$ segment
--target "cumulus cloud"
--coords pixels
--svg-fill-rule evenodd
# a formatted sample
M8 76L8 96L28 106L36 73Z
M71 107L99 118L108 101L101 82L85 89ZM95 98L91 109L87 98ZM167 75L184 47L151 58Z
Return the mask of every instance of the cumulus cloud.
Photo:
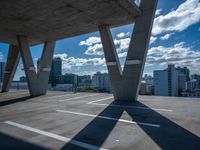
M91 44L87 44L88 46L86 50L85 49L85 54L90 55L103 55L103 47L101 43L101 41L95 42L92 43L93 42L87 42L85 41L90 41L91 37L90 37L84 41L85 43L89 43ZM114 39L114 43L118 54L123 53L123 52L127 51L128 47L129 47L130 41L131 39L127 37L127 38ZM150 40L150 44L154 43L157 39L157 37L151 36ZM100 37L93 37L93 39L97 39ZM82 42L83 43L83 41L82 41L78 44L81 45L80 43ZM120 54L122 55L124 54Z
M191 47L186 47L184 42L180 42L182 43L178 43L170 47L159 46L157 47L153 47L149 49L146 64L149 65L165 65L169 63L172 63L181 66L186 66L190 68L191 70L191 72L200 73L198 66L200 65L200 51L196 51L191 49Z
M101 41L100 37L92 37L94 36L90 37L87 39L83 41L80 41L79 45L82 46L83 45L90 46L97 43L100 43Z
M150 40L150 44L153 44L157 39L157 37L153 36L151 36Z
M60 57L62 60L62 65L63 69L70 68L74 66L75 67L87 66L92 65L96 66L99 65L104 65L105 63L105 59L103 58L80 58L70 57L65 53L61 53L63 54L55 54L54 57Z
M161 8L159 9L157 9L155 15L157 16L161 14L162 10Z
M103 55L103 47L101 43L98 43L87 47L86 52L85 50L85 54L90 55Z
M121 52L123 53L118 53L118 57L121 58L125 58L127 56L127 52Z
M117 35L118 38L123 38L129 36L130 36L130 32L125 33L123 32L122 32L118 34Z
M103 47L101 43L102 42L97 42L99 43L94 43L87 47L87 50L86 48L85 54L90 55L103 55ZM117 51L119 53L126 51L128 49L130 41L130 38L123 38L121 39L114 39L114 43ZM86 41L89 39L90 39L89 37ZM97 36L96 38L98 38Z
M165 35L160 37L161 40L166 40L170 38L174 33L169 33L165 34Z
M128 49L130 41L130 38L125 38L123 39L118 39L120 40L116 39L115 38L114 42L117 52L120 53L118 52L123 52Z
M155 18L153 28L153 32L152 30L153 35L157 35L163 33L177 31L179 32L184 30L188 28L190 26L200 21L200 1L198 0L186 0L185 2L180 5L177 9L173 10L169 13L165 15L161 15Z

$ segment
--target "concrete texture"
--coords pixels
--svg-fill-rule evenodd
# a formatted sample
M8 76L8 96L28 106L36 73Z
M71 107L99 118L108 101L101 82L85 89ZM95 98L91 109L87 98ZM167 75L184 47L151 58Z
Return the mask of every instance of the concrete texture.
M0 149L7 150L24 149L43 149L82 150L89 145L90 149L98 149L129 150L155 150L162 149L169 150L173 149L190 150L195 150L200 149L200 99L190 98L167 97L145 96L139 96L138 101L133 103L114 101L111 94L105 94L77 93L77 94L61 92L50 92L46 95L38 97L30 97L28 92L13 91L6 93L0 93ZM20 126L11 125L10 122L20 124ZM30 131L30 127L34 129L41 133ZM24 126L29 127L28 129L22 128ZM150 123L148 125L139 123ZM62 110L62 113L56 110ZM132 122L137 122L137 124L131 123ZM47 136L43 134L47 132ZM53 137L49 136L53 133Z
M29 45L27 38L28 37L22 36L18 36L17 38L18 40L20 53L21 53L23 65L27 80L30 93L31 96L36 96L46 94L51 67L53 56L55 44L55 41L45 42L44 46L40 60L39 68L39 72L36 72L36 70L33 63L32 57L30 52Z
M71 37L79 35L97 31L100 24L108 24L113 27L123 25L134 22L135 18L141 14L140 10L133 0L89 0L85 1L81 0L63 0L59 1L55 0L19 0L21 1L10 0L2 1L0 3L0 42L6 42L12 44L17 44L16 35L22 35L27 36L30 44L31 45L64 38Z
M140 6L141 12L142 10L142 15L136 18L132 36L125 63L123 73L122 71L115 47L111 34L109 30L109 26L105 25L100 25L99 28L100 33L103 47L108 69L109 74L112 86L113 95L116 100L121 100L132 101L137 100L139 86L143 72L144 66L146 59L147 51L149 44L151 33L154 17L157 4L157 0L153 0L145 1L147 0L142 0Z
M7 60L6 66L4 74L3 86L2 87L2 92L8 92L11 85L11 83L15 74L20 58L20 54L18 46L11 45L10 44L9 49Z

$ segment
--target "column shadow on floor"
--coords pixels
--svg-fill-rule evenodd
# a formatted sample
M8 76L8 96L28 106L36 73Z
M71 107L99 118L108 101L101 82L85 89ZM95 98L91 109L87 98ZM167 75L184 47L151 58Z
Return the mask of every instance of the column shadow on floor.
M33 144L23 140L0 132L0 149L3 150L46 150L48 149L41 146Z
M114 101L105 108L98 116L102 116L120 119L123 112L125 111L129 114L133 121L138 122L146 122L154 124L158 124L161 126L158 128L147 126L139 125L142 130L162 149L166 150L177 149L186 150L190 149L191 150L195 150L200 149L200 138L186 129L182 127L165 117L159 113L153 110L144 104L140 102L132 103L127 103L116 101ZM82 142L100 147L102 146L112 131L118 121L112 120L103 119L96 117L77 134L73 138L73 140L81 141ZM61 148L64 150L78 149L82 150L83 148L74 145L69 142ZM147 110L143 110L134 108L118 107L114 107L111 105L137 106L149 108Z
M25 97L13 98L15 99L4 100L6 101L2 100L0 102L0 107L1 107L12 104L26 101L34 97L28 96L23 96Z

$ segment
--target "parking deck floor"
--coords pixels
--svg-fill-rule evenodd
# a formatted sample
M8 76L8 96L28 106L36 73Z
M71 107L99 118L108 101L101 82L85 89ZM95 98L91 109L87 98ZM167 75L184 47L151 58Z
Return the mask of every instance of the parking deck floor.
M14 91L6 93L0 93L0 150L16 149L33 150L39 149L44 150L48 149L75 150L91 149L94 150L102 149L127 150L140 149L138 150L175 149L200 149L200 99L196 98L161 97L157 96L140 96L136 103L117 101L113 101L113 94L97 93L78 93L54 92L50 92L46 95L37 97L30 97L27 91Z

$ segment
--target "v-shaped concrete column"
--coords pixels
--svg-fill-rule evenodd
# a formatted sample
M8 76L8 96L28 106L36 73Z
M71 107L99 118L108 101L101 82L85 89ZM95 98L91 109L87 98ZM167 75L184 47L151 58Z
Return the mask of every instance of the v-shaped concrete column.
M4 76L2 90L2 92L8 92L11 85L11 83L15 74L20 58L20 54L18 46L11 45L10 44L9 49L7 60Z
M32 96L36 96L46 94L46 92L48 84L49 76L51 68L51 64L52 62L55 44L55 41L47 42L45 42L40 61L39 68L40 68L37 74L34 66L30 51L28 42L27 37L23 36L17 36L18 43L20 52L21 54L25 72L27 80L30 93Z
M111 82L113 92L115 100L125 100L132 101L137 100L138 92L141 79L143 72L145 62L150 39L153 22L154 17L157 3L157 0L142 0L140 6L141 11L142 9L142 14L136 19L133 32L131 39L130 45L128 51L123 73L121 67L114 43L112 37L110 30L108 25L100 25L99 28L100 33L106 61L107 66Z
M28 84L29 91L31 96L36 96L46 94L48 84L49 76L51 69L51 67L53 56L55 44L55 41L45 42L40 61L39 67L39 71L36 73L29 47L27 37L23 36L17 36L18 44L18 46L10 45L8 56L3 83L2 92L7 92L9 89L15 73L18 63L19 63L20 55L21 53L24 69Z

